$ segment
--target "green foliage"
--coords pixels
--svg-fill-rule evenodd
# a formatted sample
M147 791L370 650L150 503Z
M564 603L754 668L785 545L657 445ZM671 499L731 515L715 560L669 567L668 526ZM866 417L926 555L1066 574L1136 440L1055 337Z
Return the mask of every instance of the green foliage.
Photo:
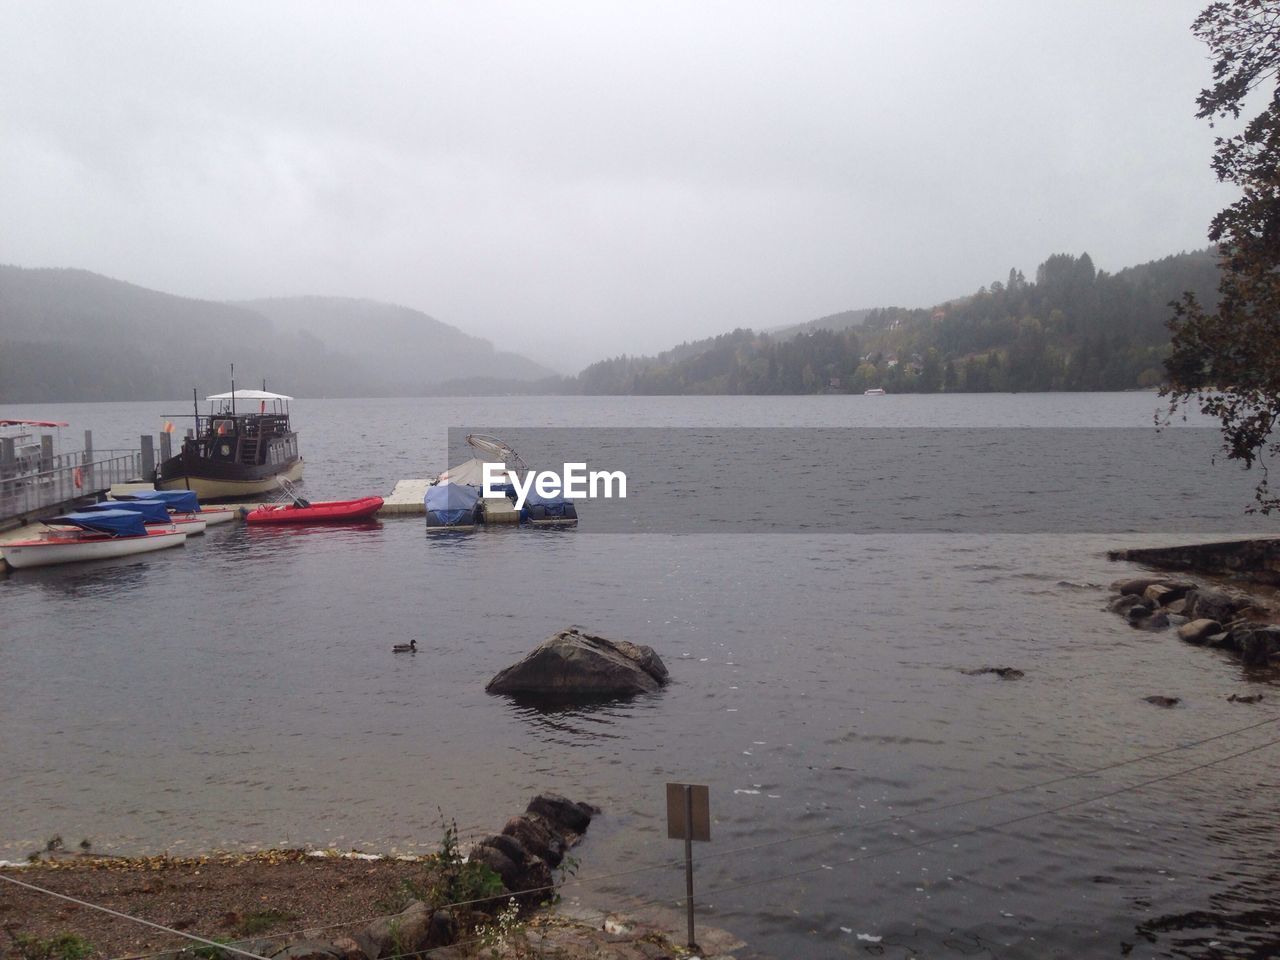
M236 955L230 954L219 946L207 945L187 948L180 952L187 954L200 960L225 960ZM210 937L216 944L229 944L235 942L231 937Z
M959 392L1129 389L1154 385L1150 371L1160 369L1169 349L1167 324L1168 304L1187 288L1211 298L1219 275L1215 253L1207 250L1173 256L1112 274L1098 271L1088 255L1054 254L1038 267L1033 283L1014 267L1006 281L995 281L975 294L928 309L886 308L856 312L861 325L826 329L807 324L788 334L762 334L740 329L721 336L685 344L654 357L620 357L591 365L566 387L585 394L751 394L860 393L875 386L894 392Z
M1280 506L1280 498L1269 491L1266 459L1280 452L1274 428L1280 419L1280 180L1275 173L1280 164L1280 30L1275 3L1258 0L1223 0L1208 5L1193 24L1193 33L1208 46L1214 60L1213 85L1199 93L1197 116L1212 124L1239 119L1248 102L1262 106L1239 133L1217 137L1211 166L1220 181L1240 187L1240 198L1216 215L1210 225L1209 238L1220 246L1223 261L1215 308L1208 308L1204 297L1189 289L1174 306L1172 350L1166 362L1171 415L1190 404L1220 421L1226 457L1263 468L1256 490L1257 507L1265 514ZM1260 87L1270 87L1270 96L1254 100L1249 95Z
M433 906L489 900L502 894L505 888L499 875L485 864L464 860L460 850L456 820L443 821L444 827L440 846L434 857L434 878L428 893L427 902Z
M242 917L238 927L240 934L244 936L252 936L265 931L278 923L291 921L297 919L295 914L273 909L268 909L247 914Z
M76 934L63 932L46 939L24 934L14 934L12 938L16 955L24 960L83 960L94 952L93 944Z

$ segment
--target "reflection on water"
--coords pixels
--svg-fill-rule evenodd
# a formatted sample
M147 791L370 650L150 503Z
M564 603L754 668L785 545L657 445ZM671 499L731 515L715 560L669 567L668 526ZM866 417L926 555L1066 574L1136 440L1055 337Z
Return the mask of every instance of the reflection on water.
M679 855L665 835L665 781L705 782L711 789L714 840L697 850L706 917L775 956L1102 956L1219 956L1262 956L1280 901L1273 851L1280 845L1274 753L1264 752L1058 813L922 848L909 845L1016 818L1172 772L1275 737L1274 727L1102 774L960 807L947 805L1143 755L1263 719L1280 701L1275 678L1165 635L1134 631L1105 609L1108 582L1134 570L1104 560L1115 538L1026 536L580 536L571 531L494 530L461 537L427 536L420 518L347 528L214 528L176 551L0 578L0 741L4 762L0 857L19 858L54 834L89 837L102 852L188 851L287 843L425 853L437 845L439 807L466 831L493 831L537 791L553 790L603 807L580 852L583 880ZM484 693L489 677L570 623L656 648L675 680L655 696L549 708ZM370 487L367 451L324 447L320 432L304 433L313 498L334 498ZM659 870L576 886L574 895L595 906L683 895L682 873ZM623 423L711 409L702 402L592 401L599 415ZM360 401L360 419L412 437L431 431L389 401ZM376 464L390 478L425 474L420 443L394 444L402 460ZM1089 423L1128 400L1068 398L1061 408ZM840 409L821 399L771 406L772 417L836 416ZM878 416L957 417L934 398L933 406L877 404ZM460 402L412 401L443 434ZM719 416L731 424L764 408L723 401ZM962 671L1008 665L1025 672L1016 682ZM351 438L334 403L325 436ZM1153 693L1182 698L1173 711L1143 703ZM473 401L501 423L503 400ZM1230 703L1228 695L1261 693L1262 704ZM412 657L391 650L413 637L420 648Z
M579 696L545 697L513 696L507 697L513 717L543 730L560 745L571 746L582 740L605 739L623 739L622 731L614 732L610 729L618 724L630 721L643 722L646 707L658 708L656 704L650 702L662 697L660 693L621 699Z

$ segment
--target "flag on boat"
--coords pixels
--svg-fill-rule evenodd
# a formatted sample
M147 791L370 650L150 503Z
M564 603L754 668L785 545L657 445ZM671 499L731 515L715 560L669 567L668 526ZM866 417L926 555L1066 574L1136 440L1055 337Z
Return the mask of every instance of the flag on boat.
M167 434L171 434L175 432L175 425L171 421L165 420L163 425L162 432Z

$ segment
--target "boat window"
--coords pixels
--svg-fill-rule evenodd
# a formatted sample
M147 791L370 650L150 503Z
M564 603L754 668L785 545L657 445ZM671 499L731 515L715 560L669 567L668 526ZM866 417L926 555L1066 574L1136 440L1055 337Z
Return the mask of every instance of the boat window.
M213 424L213 433L218 436L230 435L235 433L235 421L231 419L216 419Z

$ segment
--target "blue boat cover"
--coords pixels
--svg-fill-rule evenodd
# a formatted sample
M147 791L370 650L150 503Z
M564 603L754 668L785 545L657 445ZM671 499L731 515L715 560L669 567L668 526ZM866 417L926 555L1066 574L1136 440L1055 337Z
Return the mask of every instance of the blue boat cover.
M424 500L429 520L435 520L438 525L453 526L465 518L470 518L473 514L480 497L480 490L475 487L448 482L427 488Z
M167 522L171 519L168 510L163 502L151 500L137 500L135 501L108 501L79 508L81 512L106 512L123 510L141 515L146 522Z
M193 491L185 490L144 490L133 493L120 495L118 499L125 502L133 501L152 500L162 502L173 511L183 513L194 513L200 510L197 494Z
M120 510L103 510L91 512L79 511L60 516L44 521L46 524L75 526L86 530L110 534L114 536L146 536L146 530L143 516L136 511Z
M559 493L549 497L544 497L540 495L535 488L531 487L526 497L525 502L525 506L544 506L549 508L554 506L559 507L572 503L570 499Z
M556 519L576 519L576 509L574 501L560 494L547 497L539 495L535 489L531 488L526 498L521 513L522 521L551 518Z

